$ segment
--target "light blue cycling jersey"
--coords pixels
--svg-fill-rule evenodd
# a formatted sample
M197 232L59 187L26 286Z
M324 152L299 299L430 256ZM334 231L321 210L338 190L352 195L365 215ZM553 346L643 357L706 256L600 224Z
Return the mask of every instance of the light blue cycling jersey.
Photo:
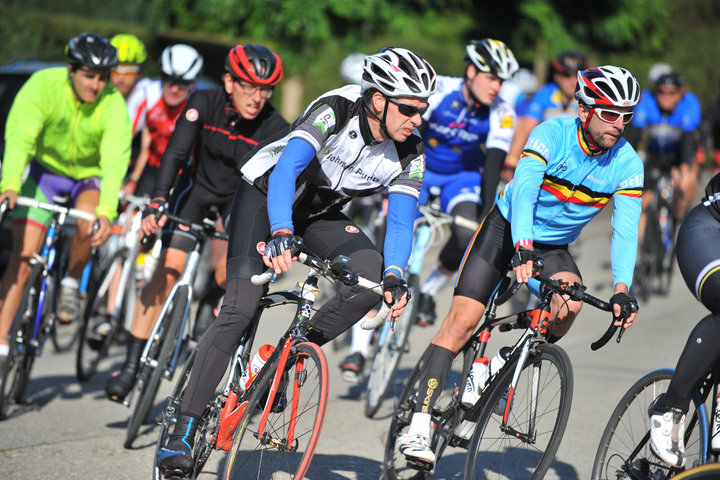
M610 150L593 155L584 139L579 119L564 118L545 121L532 130L519 161L514 178L505 187L498 198L497 205L504 218L511 222L513 243L527 239L544 244L563 245L575 241L583 228L613 198L611 259L614 282L631 285L637 251L638 225L641 209L641 196L644 178L643 163L629 143L623 137Z
M568 118L577 116L577 101L573 98L567 105L563 105L562 100L561 92L558 86L554 83L549 83L540 88L532 97L523 115L531 117L540 122L553 118Z

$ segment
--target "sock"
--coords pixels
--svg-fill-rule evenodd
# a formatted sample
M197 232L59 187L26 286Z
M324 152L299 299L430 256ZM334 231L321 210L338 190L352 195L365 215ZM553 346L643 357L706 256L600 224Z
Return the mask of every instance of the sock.
M67 276L61 281L61 285L71 288L76 289L80 288L79 287L79 280L75 278L68 276Z
M0 344L0 356L7 356L9 352L9 345L5 344Z
M360 352L366 359L369 355L369 347L373 334L373 330L364 330L360 325L362 320L353 325L351 333L351 344L350 353Z
M431 415L428 413L415 412L412 417L408 431L408 434L418 434L426 436L428 438L430 438Z
M445 275L439 268L435 268L428 279L424 283L421 288L421 293L429 295L433 297L436 296L437 292L448 284L452 280L452 275Z

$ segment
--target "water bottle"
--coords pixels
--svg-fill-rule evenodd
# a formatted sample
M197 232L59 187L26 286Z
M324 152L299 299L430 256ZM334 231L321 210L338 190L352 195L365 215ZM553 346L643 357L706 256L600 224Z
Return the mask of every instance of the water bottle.
M503 367L512 352L512 348L505 346L500 349L496 355L490 362L490 370L489 375L492 376L496 375L499 370Z
M465 389L462 396L461 401L462 406L466 408L470 408L478 401L483 390L488 377L489 361L488 357L484 356L475 359L471 367L466 383Z
M712 449L717 452L720 451L720 391L716 400L715 409L713 419L711 442Z
M267 344L263 344L258 350L250 363L250 367L240 380L240 386L242 390L246 390L248 386L252 383L253 379L265 364L274 350L274 346Z

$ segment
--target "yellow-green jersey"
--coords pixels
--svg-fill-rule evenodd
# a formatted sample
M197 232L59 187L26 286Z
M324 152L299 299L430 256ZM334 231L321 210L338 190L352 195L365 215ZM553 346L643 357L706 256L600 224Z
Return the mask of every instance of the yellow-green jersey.
M74 94L66 67L58 67L41 70L33 74L18 92L8 115L5 133L5 147L0 184L0 193L9 190L20 191L24 169L33 158L51 173L79 180L90 177L100 177L100 200L95 214L114 219L117 213L118 193L130 160L131 138L131 125L123 97L110 82L93 104L81 103Z

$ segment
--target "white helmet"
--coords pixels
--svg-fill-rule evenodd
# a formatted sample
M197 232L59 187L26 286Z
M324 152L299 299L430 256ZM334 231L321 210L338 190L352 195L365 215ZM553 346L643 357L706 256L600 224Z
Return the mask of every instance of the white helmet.
M165 48L162 53L161 59L162 71L164 75L186 81L193 81L198 77L203 65L203 57L193 47L183 44L177 44Z
M473 64L479 71L494 74L502 80L509 80L519 67L518 63L510 49L501 41L487 38L479 41L474 40L466 46L466 61Z
M578 83L575 92L575 98L580 102L590 106L598 105L602 106L633 107L639 102L641 93L639 84L633 75L627 70L621 67L607 65L583 70L577 72Z
M426 98L433 94L436 90L436 73L430 64L419 56L407 49L393 47L383 49L375 54L365 57L361 84L363 92L371 88L377 89L388 97L399 97L404 96Z
M531 70L524 68L519 68L512 78L512 81L516 83L519 87L523 93L528 94L535 92L538 88L539 84L538 80L536 76Z
M668 74L673 71L671 66L666 63L659 62L652 65L648 72L648 78L652 84L656 83L662 75Z
M340 69L340 75L343 81L350 84L360 85L362 81L363 67L365 54L355 52L349 55L341 62Z

